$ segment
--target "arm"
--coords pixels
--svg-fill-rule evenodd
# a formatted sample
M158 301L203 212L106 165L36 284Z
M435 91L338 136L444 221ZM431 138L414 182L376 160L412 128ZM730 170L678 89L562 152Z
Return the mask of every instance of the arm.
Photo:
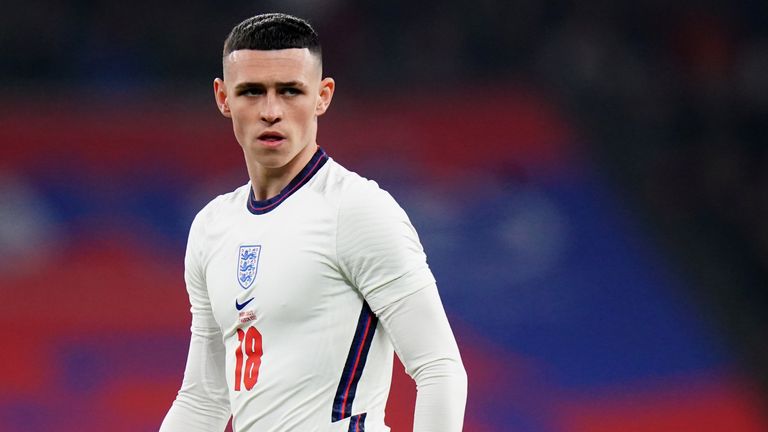
M193 326L188 357L182 385L160 428L160 432L200 432L223 431L230 416L230 410L224 373L224 347L218 332L197 328Z
M417 385L417 395L414 426L414 432L454 432L462 429L467 383L466 373L462 364L457 346L438 295L435 280L427 264L425 255L416 233L406 214L395 202L390 195L370 183L365 186L349 191L343 199L339 214L337 248L342 272L362 294L386 330L398 355Z
M433 284L387 306L377 312L380 321L389 335L394 347L408 374L416 381L417 395L413 428L415 432L449 432L462 430L467 390L467 377L454 336L447 320L436 286Z
M190 345L183 382L178 394L160 428L160 432L200 432L223 431L229 419L231 411L228 398L228 391L225 376L225 349L219 327L213 316L207 292L203 268L202 241L203 236L201 218L198 214L191 227L185 259L185 280L191 306L192 320Z

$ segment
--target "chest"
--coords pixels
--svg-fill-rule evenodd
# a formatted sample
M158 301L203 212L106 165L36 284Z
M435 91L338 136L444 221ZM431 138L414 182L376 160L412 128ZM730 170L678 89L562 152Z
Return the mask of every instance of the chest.
M320 209L313 212L285 211L258 217L248 214L224 226L211 237L208 264L206 268L206 284L214 316L225 335L245 323L250 322L266 327L276 327L286 331L298 326L331 307L333 299L349 288L337 265L335 237L335 220L332 213Z

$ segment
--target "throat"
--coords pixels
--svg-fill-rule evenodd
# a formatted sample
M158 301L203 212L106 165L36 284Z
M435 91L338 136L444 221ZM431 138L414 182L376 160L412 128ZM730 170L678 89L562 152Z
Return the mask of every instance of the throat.
M305 185L325 164L329 159L326 153L321 149L315 146L316 151L297 173L293 175L293 171L288 172L283 170L276 176L253 176L253 171L249 170L251 177L251 187L249 193L248 208L250 212L256 215L265 214L278 206ZM259 171L259 175L267 173ZM292 179L287 180L292 175Z
M302 171L310 161L317 150L317 145L309 145L282 166L266 166L257 162L251 163L247 163L254 199L258 201L262 201L271 199L281 194L284 190Z
M284 181L278 178L262 178L255 182L251 181L251 185L254 199L258 201L263 201L275 197L280 194L280 193L290 181L290 178Z

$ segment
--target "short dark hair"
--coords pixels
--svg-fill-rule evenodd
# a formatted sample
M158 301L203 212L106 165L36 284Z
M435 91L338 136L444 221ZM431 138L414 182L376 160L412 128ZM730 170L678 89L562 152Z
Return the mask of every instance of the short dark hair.
M243 49L260 50L275 50L295 48L307 48L312 53L320 57L321 51L318 35L308 22L300 18L282 13L270 13L259 15L246 19L234 27L226 39L224 45L223 56L227 56L234 51Z

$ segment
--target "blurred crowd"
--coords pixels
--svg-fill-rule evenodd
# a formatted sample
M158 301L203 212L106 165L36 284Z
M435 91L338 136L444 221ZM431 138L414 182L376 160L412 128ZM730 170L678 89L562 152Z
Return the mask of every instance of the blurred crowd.
M765 313L768 299L768 176L768 29L764 24L768 15L768 4L757 2L707 2L620 4L590 8L582 4L565 14L556 29L538 49L536 66L546 82L581 121L603 172L616 180L616 191L626 196L631 206L656 229L657 243L666 247L672 260L680 263L694 282L692 296L720 323L766 384L768 380L768 354L764 342L768 336L768 320Z
M539 53L544 62L542 71L571 105L572 111L588 122L590 130L607 159L665 223L696 224L701 222L731 233L763 270L768 269L768 182L768 146L765 141L768 116L768 31L764 24L768 6L757 2L729 3L698 2L690 5L616 7L609 13L582 8L566 18L557 33Z
M159 92L172 97L200 93L208 97L211 79L219 72L221 44L231 26L252 13L280 10L308 17L322 37L328 72L354 91L380 93L409 91L430 92L503 92L511 84L529 85L546 92L566 109L580 128L602 171L616 180L616 193L625 194L631 207L655 226L658 237L701 283L701 298L745 344L766 372L768 361L763 342L768 333L766 282L768 278L768 65L768 3L744 1L633 2L502 0L387 1L303 0L221 3L197 0L180 3L137 1L133 2L16 0L0 17L0 86L6 95L5 106L22 97L44 101L53 93L85 90L94 95L100 90L134 92L142 96Z

